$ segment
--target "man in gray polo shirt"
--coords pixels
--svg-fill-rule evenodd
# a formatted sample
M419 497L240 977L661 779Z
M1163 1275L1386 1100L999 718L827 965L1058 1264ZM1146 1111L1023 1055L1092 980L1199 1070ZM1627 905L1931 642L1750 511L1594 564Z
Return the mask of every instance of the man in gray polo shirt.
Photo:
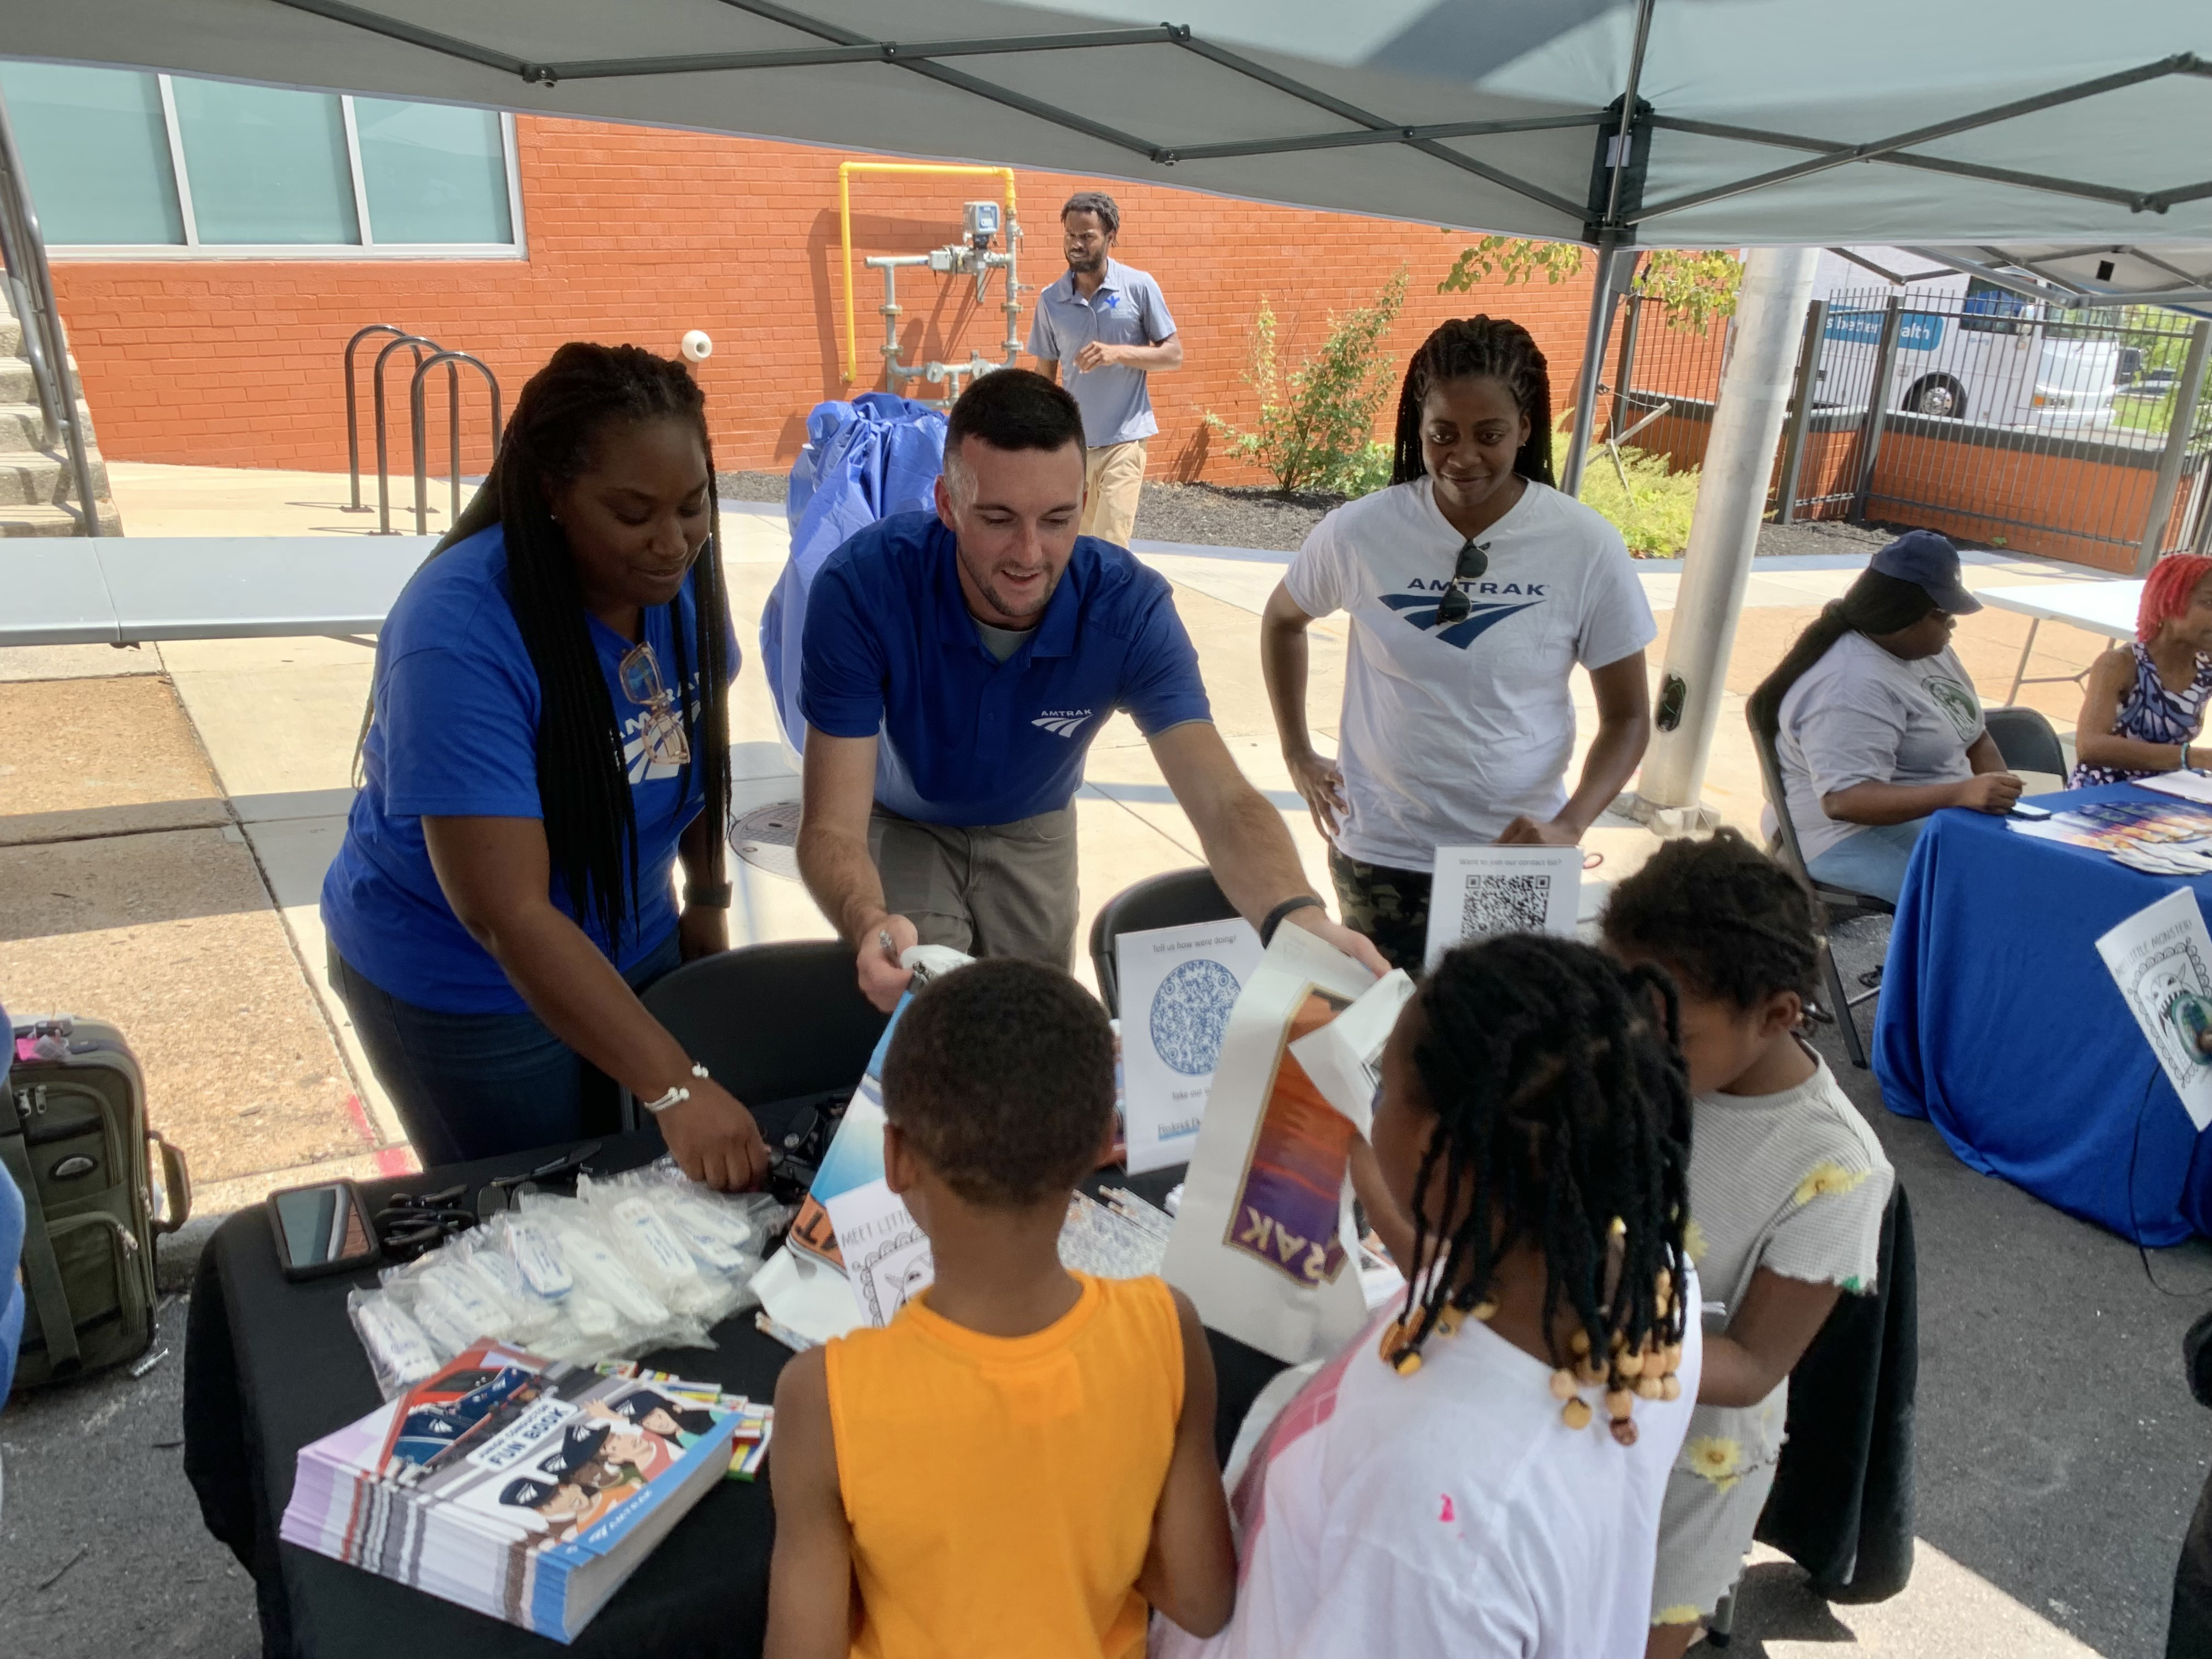
M1081 191L1070 198L1061 214L1067 272L1040 293L1028 349L1047 377L1061 378L1082 412L1086 448L1085 497L1079 532L1124 547L1130 540L1145 471L1146 440L1158 430L1147 390L1147 372L1175 370L1182 364L1182 346L1156 281L1148 274L1119 264L1109 257L1120 226L1117 204L1103 191Z

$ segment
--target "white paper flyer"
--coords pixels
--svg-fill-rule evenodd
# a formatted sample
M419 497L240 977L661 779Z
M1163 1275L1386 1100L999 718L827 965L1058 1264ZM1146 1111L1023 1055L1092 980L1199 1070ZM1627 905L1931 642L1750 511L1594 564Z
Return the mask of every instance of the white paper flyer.
M1523 932L1575 937L1583 858L1580 847L1486 846L1438 848L1436 855L1425 961L1431 968L1453 945L1501 933Z
M1195 1147L1217 1056L1231 1009L1263 954L1255 928L1240 918L1121 934L1116 940L1127 1168L1133 1175L1188 1162Z
M2198 1132L2212 1124L2212 939L2193 890L2183 886L2122 922L2097 939L2097 948L2181 1103Z
M933 1261L927 1238L902 1201L880 1177L831 1196L826 1204L853 1293L868 1325L880 1327L888 1324L907 1302L933 1282Z
M1399 969L1376 981L1336 1018L1290 1044L1290 1051L1328 1102L1352 1122L1364 1138L1370 1133L1373 1107L1380 1085L1382 1051L1404 1006L1416 991L1407 972Z

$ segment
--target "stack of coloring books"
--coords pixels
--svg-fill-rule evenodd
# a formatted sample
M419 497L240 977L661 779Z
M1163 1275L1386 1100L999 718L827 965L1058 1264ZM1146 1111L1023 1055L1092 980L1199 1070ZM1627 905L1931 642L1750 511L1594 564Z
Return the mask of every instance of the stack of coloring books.
M349 1426L303 1448L280 1534L285 1540L565 1643L573 1638L708 1489L731 1471L735 1437L746 1428L764 1444L763 1424L750 1423L741 1404L706 1387L548 1361L500 1344L476 1343L430 1377Z

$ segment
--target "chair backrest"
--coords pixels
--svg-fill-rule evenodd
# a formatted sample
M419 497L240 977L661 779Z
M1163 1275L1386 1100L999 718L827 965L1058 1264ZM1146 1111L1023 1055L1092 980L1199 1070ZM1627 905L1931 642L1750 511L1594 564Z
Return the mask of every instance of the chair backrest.
M1209 868L1200 866L1159 874L1133 884L1106 902L1094 919L1088 942L1102 1000L1110 1015L1118 1017L1118 978L1114 943L1120 934L1193 923L1233 919L1239 914L1222 893Z
M2036 709L2015 705L1987 709L1984 715L1988 732L2008 769L2065 775L2068 771L2062 744L2049 720Z
M763 1107L856 1088L888 1021L859 992L852 950L836 939L753 945L689 963L655 983L641 998L646 1007L721 1086L754 1109L767 1131L774 1112L763 1116Z
M1808 884L1812 884L1787 801L1787 793L1774 738L1764 731L1755 716L1747 708L1747 718L1759 763L1763 791L1777 824L1775 844L1770 850L1783 864Z

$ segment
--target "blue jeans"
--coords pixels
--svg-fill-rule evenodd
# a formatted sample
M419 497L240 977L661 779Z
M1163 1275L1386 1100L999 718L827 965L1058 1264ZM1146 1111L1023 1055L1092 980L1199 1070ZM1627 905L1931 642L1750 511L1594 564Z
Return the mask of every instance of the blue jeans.
M1910 854L1928 820L1923 817L1901 823L1864 828L1808 862L1807 870L1814 879L1898 902Z
M569 1048L532 1014L467 1014L423 1008L392 996L361 975L332 946L328 956L329 977L345 1004L377 1079L385 1087L424 1168L500 1156L617 1130L619 1086ZM682 963L679 936L675 930L625 978L639 992Z

